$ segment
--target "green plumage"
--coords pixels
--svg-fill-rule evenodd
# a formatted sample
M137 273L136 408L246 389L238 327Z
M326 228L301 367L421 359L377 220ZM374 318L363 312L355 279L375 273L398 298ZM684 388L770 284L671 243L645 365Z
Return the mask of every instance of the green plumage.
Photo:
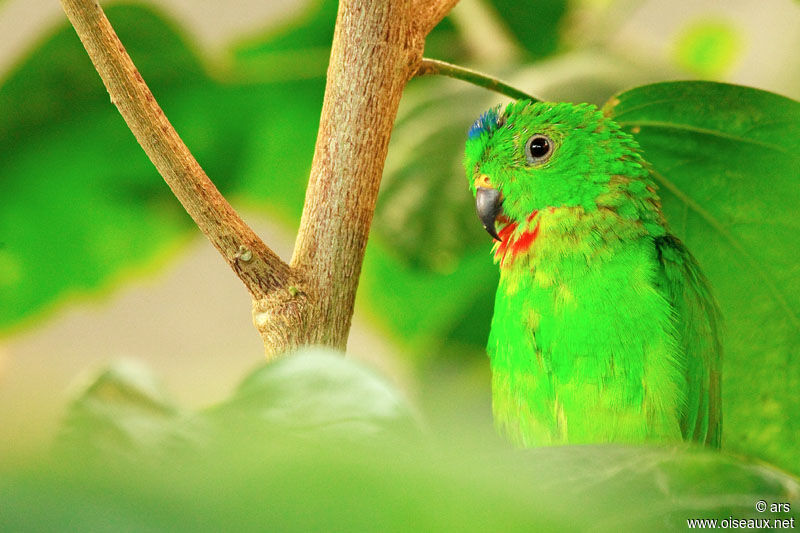
M667 229L650 171L635 140L593 106L521 102L486 112L472 127L466 147L465 167L473 192L477 193L479 214L487 225L496 221L500 239L493 250L501 272L488 346L492 372L493 410L497 426L518 445L601 442L664 442L685 439L719 446L721 423L719 377L721 350L718 338L718 312L706 280L692 255ZM502 198L502 212L488 208L487 201Z

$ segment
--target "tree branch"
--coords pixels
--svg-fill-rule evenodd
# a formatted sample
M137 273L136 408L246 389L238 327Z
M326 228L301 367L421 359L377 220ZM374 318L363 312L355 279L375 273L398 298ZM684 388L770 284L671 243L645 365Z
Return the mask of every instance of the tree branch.
M505 82L486 74L460 66L451 64L444 61L427 58L423 58L415 75L416 76L441 75L461 80L473 84L518 100L523 99L527 99L537 102L541 100L513 87Z
M291 267L280 260L241 219L213 185L177 135L134 66L97 3L92 0L61 0L64 8L122 116L177 198L253 294L253 319L263 338L268 358L304 344L322 344L345 349L350 326L356 290L390 136L403 88L419 69L426 35L458 0L412 0L381 2L370 0L340 0L316 148L302 218Z
M94 0L61 0L62 5L115 104L139 143L190 216L240 278L255 300L274 296L277 290L286 289L293 277L289 267L252 231L220 193L191 154L166 117L128 55L99 5Z
M348 337L356 291L390 137L403 88L418 68L427 34L456 2L452 0L412 0L400 1L340 0L317 141L301 223L291 266L304 273L315 304L307 321L313 328L309 333L309 341L344 349Z

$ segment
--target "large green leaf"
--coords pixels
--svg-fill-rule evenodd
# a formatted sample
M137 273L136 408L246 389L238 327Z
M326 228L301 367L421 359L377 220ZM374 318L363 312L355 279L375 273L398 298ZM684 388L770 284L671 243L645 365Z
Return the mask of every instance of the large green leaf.
M242 441L282 438L297 438L313 440L322 438L356 442L415 427L414 415L403 396L381 377L339 353L326 348L307 348L288 357L261 366L247 376L229 399L203 412L193 413L179 406L147 367L135 360L122 360L114 362L97 374L70 403L58 441L58 450L68 458L78 456L95 462L95 459L158 463L190 450L214 446L241 445Z
M479 301L485 311L491 311L494 293L497 281L497 273L486 250L480 248L474 249L470 253L452 259L442 268L434 270L420 269L406 262L403 257L389 247L378 235L371 239L367 250L361 282L359 301L389 327L389 334L404 345L416 349L412 353L426 354L447 339L449 332L461 322L465 314L473 310L474 302ZM466 343L473 341L482 351L488 331L490 314L478 313L484 320L471 323L472 335L454 340Z
M723 370L723 443L725 447L764 457L796 472L800 472L800 394L800 351L800 222L797 215L800 196L800 103L759 89L707 82L674 82L643 86L617 95L607 106L605 111L636 137L656 171L667 218L672 228L696 256L715 289L725 321L725 352Z
M7 148L20 147L28 136L33 136L73 117L99 110L111 110L106 91L72 28L65 24L49 37L4 80L0 92L0 142ZM147 75L148 83L157 95L177 83L195 83L202 79L202 69L196 57L191 53L184 37L167 21L144 9L126 6L111 6L108 15L121 39L140 70ZM15 150L4 151L5 155Z

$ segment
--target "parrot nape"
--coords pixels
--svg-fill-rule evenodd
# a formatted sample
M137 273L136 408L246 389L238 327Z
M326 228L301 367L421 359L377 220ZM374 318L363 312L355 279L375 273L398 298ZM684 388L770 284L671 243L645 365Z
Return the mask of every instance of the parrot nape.
M667 229L651 172L636 141L593 105L520 101L486 111L469 130L464 163L480 220L495 240L493 251L500 273L488 345L492 375L492 408L497 428L517 445L526 446L572 443L693 441L719 447L721 434L719 313L707 280L689 250Z

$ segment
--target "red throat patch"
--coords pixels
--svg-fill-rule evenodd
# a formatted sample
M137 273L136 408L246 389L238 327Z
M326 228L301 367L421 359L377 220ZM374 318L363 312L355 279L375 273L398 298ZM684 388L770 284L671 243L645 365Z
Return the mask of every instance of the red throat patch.
M495 259L499 259L502 268L507 256L510 252L512 259L521 253L527 252L536 240L539 232L539 220L537 220L533 228L525 230L515 238L514 234L518 227L518 223L511 223L502 228L498 235L502 239L495 251ZM535 211L526 218L528 225L536 216L539 211Z

